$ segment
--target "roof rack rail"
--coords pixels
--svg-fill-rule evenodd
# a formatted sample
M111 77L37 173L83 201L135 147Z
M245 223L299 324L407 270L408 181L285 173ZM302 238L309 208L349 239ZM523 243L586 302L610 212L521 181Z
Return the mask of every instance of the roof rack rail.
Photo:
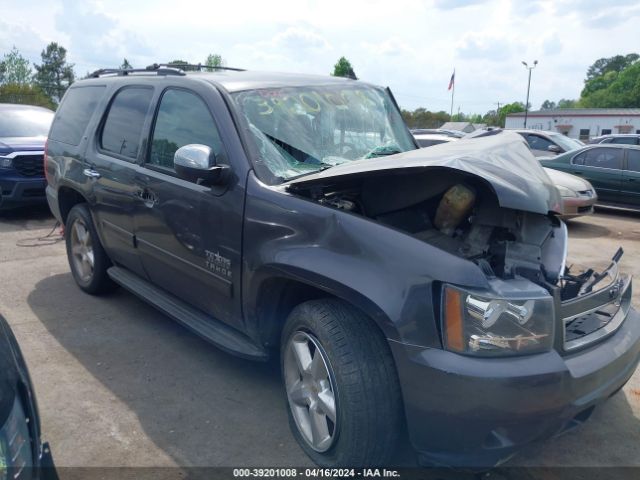
M157 64L153 64L145 68L129 69L109 68L96 70L88 75L89 78L98 78L104 75L126 76L131 74L140 73L144 73L148 74L150 73L158 75L185 75L184 71L179 68L168 66L162 66Z
M220 66L212 66L204 64L174 63L167 63L159 64L155 63L147 67L147 69L154 68L177 68L182 70L197 71L204 71L217 70L240 71L247 71L244 69L232 67Z

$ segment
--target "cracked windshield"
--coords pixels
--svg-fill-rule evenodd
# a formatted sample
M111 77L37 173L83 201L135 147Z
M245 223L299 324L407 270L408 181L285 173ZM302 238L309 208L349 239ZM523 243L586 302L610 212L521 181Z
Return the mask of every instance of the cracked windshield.
M285 180L311 173L350 161L400 153L416 149L397 109L385 90L360 85L352 86L325 86L265 89L245 91L234 94L234 99L247 119L260 151L261 161L275 176Z

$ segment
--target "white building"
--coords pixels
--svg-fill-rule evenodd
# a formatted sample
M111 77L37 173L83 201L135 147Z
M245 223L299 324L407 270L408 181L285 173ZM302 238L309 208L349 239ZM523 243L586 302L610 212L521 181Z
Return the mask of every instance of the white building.
M614 133L640 133L640 109L626 108L576 108L574 109L560 109L529 111L527 118L527 128L560 132L570 137L586 141L596 136ZM524 112L507 114L505 128L524 128Z

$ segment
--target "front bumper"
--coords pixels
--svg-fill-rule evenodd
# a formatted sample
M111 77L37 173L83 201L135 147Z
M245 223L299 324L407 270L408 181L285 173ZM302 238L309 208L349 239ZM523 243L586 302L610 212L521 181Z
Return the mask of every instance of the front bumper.
M16 174L14 175L4 175L0 176L0 189L2 193L2 200L0 204L0 209L7 209L36 204L45 204L46 200L45 191L47 184L45 177L37 177L33 178L25 177Z
M616 332L601 342L570 355L562 356L555 350L543 354L508 358L480 358L464 356L438 349L430 349L389 341L399 373L411 443L419 454L422 463L470 467L489 467L506 460L524 445L553 436L585 420L595 407L620 389L634 373L640 358L640 316L631 308L625 321Z
M593 195L582 195L578 197L562 197L562 205L563 211L561 217L564 219L569 219L584 215L592 214L594 211L594 206L597 201L597 197L594 193Z

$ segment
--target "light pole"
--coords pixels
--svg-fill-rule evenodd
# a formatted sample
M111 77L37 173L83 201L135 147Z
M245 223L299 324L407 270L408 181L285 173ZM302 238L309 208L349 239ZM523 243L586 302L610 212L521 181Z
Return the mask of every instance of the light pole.
M522 63L528 71L528 80L527 93L525 107L524 128L526 128L527 124L528 109L531 78L531 71L537 66L538 62L537 60L534 60L533 65L529 66L526 61L522 61Z

